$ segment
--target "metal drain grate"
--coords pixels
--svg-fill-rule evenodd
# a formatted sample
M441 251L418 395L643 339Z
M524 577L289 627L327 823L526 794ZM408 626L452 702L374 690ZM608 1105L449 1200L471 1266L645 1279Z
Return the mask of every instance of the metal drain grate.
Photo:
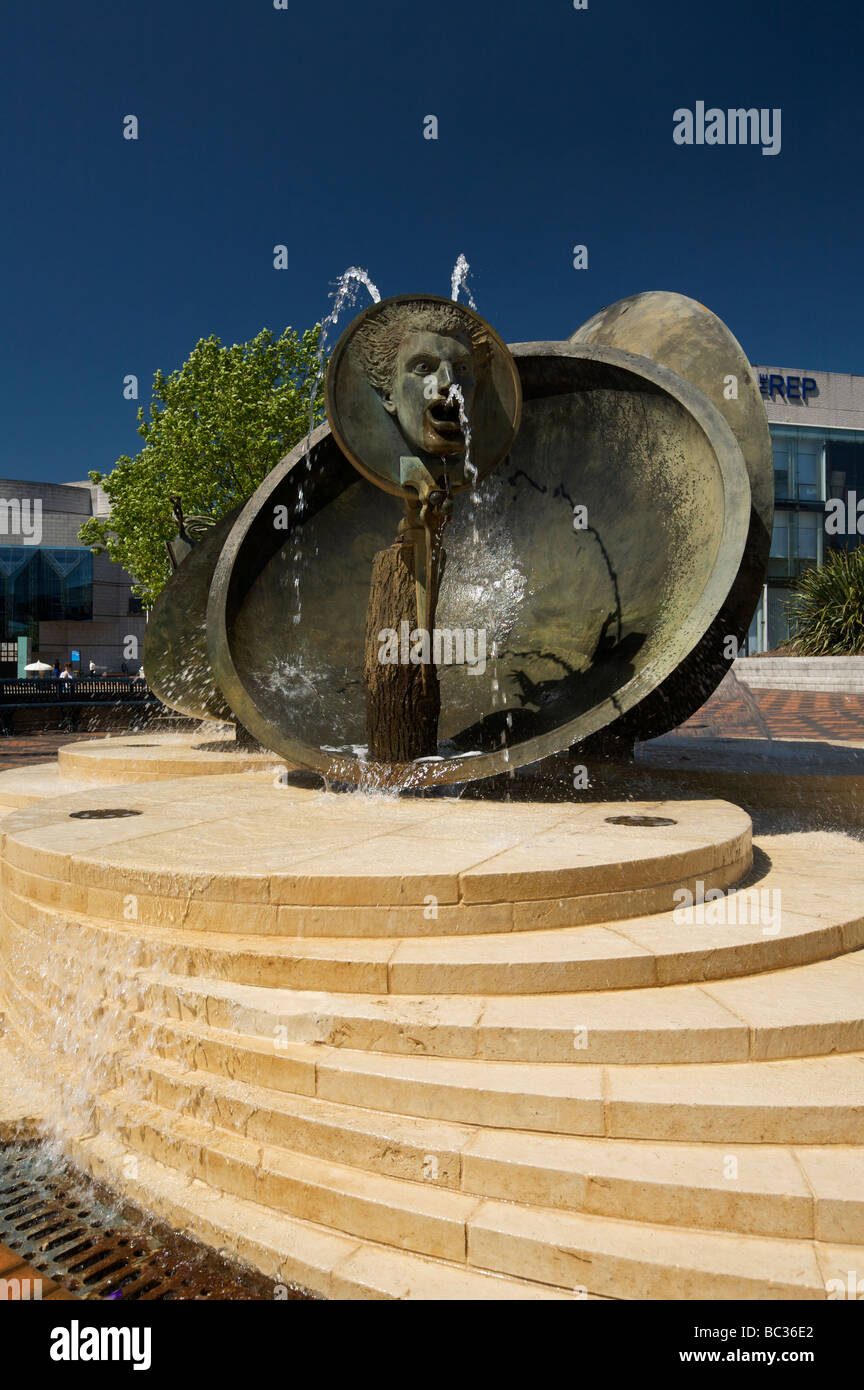
M41 1145L16 1145L0 1150L0 1240L40 1273L84 1299L273 1300L276 1285L264 1276L231 1262L123 1204L67 1166L56 1162ZM287 1298L302 1299L307 1295L289 1288Z

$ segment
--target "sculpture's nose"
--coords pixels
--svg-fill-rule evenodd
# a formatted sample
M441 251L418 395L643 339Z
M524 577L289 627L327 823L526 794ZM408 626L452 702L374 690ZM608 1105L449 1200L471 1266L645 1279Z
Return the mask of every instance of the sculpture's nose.
M451 365L447 360L443 360L439 365L437 376L439 391L446 395L455 378Z

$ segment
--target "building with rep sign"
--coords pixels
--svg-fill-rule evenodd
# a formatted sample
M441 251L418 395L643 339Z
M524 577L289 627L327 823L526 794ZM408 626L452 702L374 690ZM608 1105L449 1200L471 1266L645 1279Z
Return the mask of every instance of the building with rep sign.
M821 563L832 548L849 548L864 541L864 376L822 372L812 369L758 366L754 370L766 408L774 457L775 514L767 582L747 640L748 653L775 649L789 634L787 607L790 586L806 567Z

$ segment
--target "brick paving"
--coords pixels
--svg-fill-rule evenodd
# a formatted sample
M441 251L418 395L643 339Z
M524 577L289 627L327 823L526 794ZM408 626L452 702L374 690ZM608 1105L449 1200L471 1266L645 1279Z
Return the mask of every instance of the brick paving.
M61 747L93 738L105 738L105 732L56 733L51 731L0 737L0 772L17 767L51 761Z
M828 741L864 741L864 695L751 689L739 684L729 693L723 685L696 714L675 732L695 737L775 738Z

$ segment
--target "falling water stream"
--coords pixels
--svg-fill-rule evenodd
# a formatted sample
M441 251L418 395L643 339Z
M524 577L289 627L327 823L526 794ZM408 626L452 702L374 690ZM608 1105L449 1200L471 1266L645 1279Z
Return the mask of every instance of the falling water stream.
M322 322L316 358L316 370L311 389L305 467L307 475L311 470L311 438L314 427L315 407L319 389L325 374L324 358L330 331L338 322L344 310L355 306L360 286L365 287L374 303L380 303L381 297L380 292L365 270L352 265L340 275L330 296L333 302L331 310ZM303 552L299 541L295 539L292 557L292 584L294 601L293 624L299 624L302 616L302 602L300 587ZM305 497L302 477L298 489L298 510L302 510Z

